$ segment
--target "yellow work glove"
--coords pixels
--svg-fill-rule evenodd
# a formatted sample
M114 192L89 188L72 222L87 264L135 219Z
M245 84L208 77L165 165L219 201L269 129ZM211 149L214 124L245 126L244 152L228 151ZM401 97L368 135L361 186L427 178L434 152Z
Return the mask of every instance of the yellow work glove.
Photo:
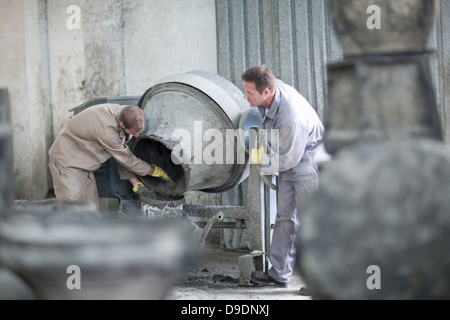
M137 183L133 188L133 191L137 194L141 193L142 191L146 191L149 189L141 182Z
M262 146L258 149L251 149L251 159L252 163L257 164L261 164L261 160L262 156L266 153L265 149L263 145L260 145Z
M153 203L153 199L155 198L155 193L146 186L141 182L139 182L133 187L133 191L138 195L141 202L152 205L151 204Z
M165 171L159 167L155 165L152 165L155 169L152 175L150 176L161 178L166 181L171 182L173 182Z

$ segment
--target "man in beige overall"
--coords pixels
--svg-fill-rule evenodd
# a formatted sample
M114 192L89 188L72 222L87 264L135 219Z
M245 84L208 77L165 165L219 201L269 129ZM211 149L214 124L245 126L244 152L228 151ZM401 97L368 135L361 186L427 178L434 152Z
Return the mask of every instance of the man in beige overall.
M83 202L94 204L99 209L98 193L94 173L105 161L112 157L116 160L120 178L124 180L129 180L133 186L133 190L140 196L149 190L139 180L137 176L144 176L148 175L160 178L167 181L171 181L167 173L157 166L148 164L135 156L127 145L133 136L137 138L144 128L145 122L143 111L138 106L125 106L114 104L100 104L84 110L73 117L65 124L49 151L49 162L56 198L61 200Z

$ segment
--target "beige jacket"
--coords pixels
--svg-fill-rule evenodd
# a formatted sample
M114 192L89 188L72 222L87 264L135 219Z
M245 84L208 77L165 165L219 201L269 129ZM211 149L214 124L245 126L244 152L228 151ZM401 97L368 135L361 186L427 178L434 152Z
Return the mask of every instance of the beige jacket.
M141 160L134 155L126 144L132 137L132 135L128 135L120 128L119 121L119 116L123 106L115 104L100 104L84 110L73 117L65 124L49 151L50 159L64 167L84 170L89 171L95 171L106 161L112 157L116 160L118 166L121 179L131 179L130 172L143 176L147 175L151 165Z

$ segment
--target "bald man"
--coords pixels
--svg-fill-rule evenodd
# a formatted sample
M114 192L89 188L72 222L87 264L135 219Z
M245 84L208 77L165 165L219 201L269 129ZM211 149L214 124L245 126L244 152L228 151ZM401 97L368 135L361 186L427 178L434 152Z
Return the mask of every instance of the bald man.
M143 176L150 175L170 182L168 175L160 168L139 159L132 153L127 144L133 136L137 138L144 129L145 121L143 111L137 106L124 106L116 104L100 104L86 109L74 116L65 124L49 151L49 165L53 181L56 198L61 200L83 202L94 204L97 209L99 209L98 193L94 173L103 163L112 157L116 160L119 173L121 179L130 181L134 190L138 195L147 189L139 180L137 176Z

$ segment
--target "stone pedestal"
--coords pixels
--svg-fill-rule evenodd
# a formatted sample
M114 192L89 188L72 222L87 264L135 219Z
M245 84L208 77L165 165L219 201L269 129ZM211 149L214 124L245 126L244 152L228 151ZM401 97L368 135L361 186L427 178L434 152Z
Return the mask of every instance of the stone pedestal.
M99 215L94 209L90 210L88 206L81 204L52 202L39 204L31 203L15 209L15 214L0 223L0 264L11 271L30 286L36 299L51 300L159 300L164 298L173 283L183 279L188 269L198 257L198 243L191 233L190 225L170 219L147 220Z
M299 246L301 271L314 299L450 299L450 258L450 196L450 155L441 143L422 138L361 145L341 152L322 170L321 187L308 204L302 222Z
M399 52L413 52L422 51L434 22L437 5L436 0L398 0L394 1L376 0L334 0L328 2L336 34L342 45L345 56L392 53Z
M324 123L327 129L325 133L325 144L328 152L334 154L340 149L358 142L365 143L403 136L418 137L428 137L434 139L442 140L442 132L439 118L430 74L427 54L372 56L356 59L346 59L343 63L328 65L328 108L325 112Z

